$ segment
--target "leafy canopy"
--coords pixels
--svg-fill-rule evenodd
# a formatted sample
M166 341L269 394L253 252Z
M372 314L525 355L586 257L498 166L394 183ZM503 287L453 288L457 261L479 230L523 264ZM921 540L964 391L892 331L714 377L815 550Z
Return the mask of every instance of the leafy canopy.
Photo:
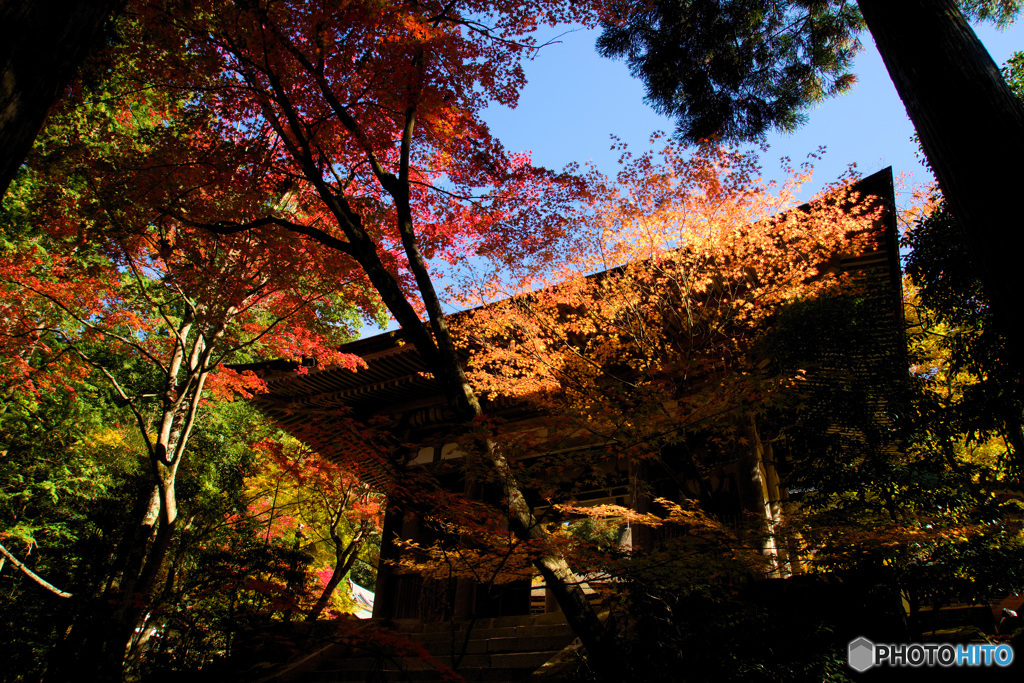
M660 113L676 118L679 138L692 142L712 137L727 140L758 139L771 130L790 132L806 121L806 110L821 100L848 91L857 80L851 70L854 58L862 47L859 34L866 28L855 0L640 0L620 4L619 16L605 24L597 47L604 56L625 59L634 75L645 83L649 103ZM1006 25L1024 4L1017 0L966 0L959 3L966 15Z

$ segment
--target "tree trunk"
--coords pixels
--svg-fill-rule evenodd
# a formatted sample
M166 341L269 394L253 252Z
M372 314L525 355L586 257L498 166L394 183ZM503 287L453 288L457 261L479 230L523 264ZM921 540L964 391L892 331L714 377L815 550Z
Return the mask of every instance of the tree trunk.
M468 424L484 413L469 382L450 335L443 310L418 241L410 198L410 153L413 142L420 85L410 84L396 175L382 166L376 152L366 147L368 138L314 62L298 57L320 88L338 123L351 134L358 146L366 149L365 163L374 173L379 184L395 203L397 230L428 319L424 322L394 273L385 266L372 235L364 228L362 218L343 193L325 183L323 171L311 150L318 148L316 142L303 137L310 127L303 124L301 108L291 101L277 74L266 74L271 84L265 91L266 102L273 102L276 112L267 104L264 111L271 126L277 132L345 236L344 242L328 234L305 229L300 232L356 260L380 297L443 390L448 403L461 422ZM601 676L610 680L613 659L601 624L571 570L554 547L550 556L535 562L555 592L568 621L582 641ZM511 526L522 539L546 539L546 533L536 522L512 470L497 447L489 446L483 455L508 495ZM423 77L423 52L413 56L411 66ZM243 77L253 86L263 82L263 75L243 73ZM237 56L244 65L249 57L241 51ZM215 231L225 226L205 225ZM299 53L289 44L294 56Z
M150 453L153 487L148 495L138 501L133 514L142 513L142 521L127 531L112 564L119 578L105 589L77 621L66 646L60 648L62 660L73 652L77 658L76 662L57 661L47 680L57 681L68 680L72 675L83 676L95 681L114 682L123 680L126 657L135 654L157 591L157 585L174 537L177 519L177 505L175 487L176 473L180 455L172 464L167 461L168 453L181 451L157 442ZM184 447L180 440L188 437L186 431L176 431L179 446Z
M620 662L608 637L608 632L602 624L584 591L580 581L560 552L553 549L534 560L534 564L552 592L568 623L587 651L590 667L598 680L616 681L621 679L616 675ZM508 503L511 529L521 540L545 542L549 541L548 534L537 521L521 489L504 456L494 445L489 443L487 456L495 474L504 487Z
M443 389L449 405L463 423L468 424L485 414L468 379L447 325L444 313L416 238L409 205L408 179L403 171L404 181L397 181L393 187L386 187L395 199L399 217L398 225L410 269L414 273L428 317L427 323L423 322L393 283L400 296L385 296L389 289L377 286L378 292ZM552 553L538 558L534 564L552 590L567 621L586 649L595 672L601 680L613 680L617 661L605 632L578 579L560 552L552 549ZM493 442L489 442L483 455L506 495L511 530L522 540L546 541L548 534L537 522L518 482L505 457ZM362 264L380 263L375 247L369 245L366 252L358 252ZM411 135L411 118L406 129L406 136ZM388 281L394 282L393 277L387 273Z
M358 534L347 546L343 547L336 540L335 555L335 565L331 576L316 603L304 619L309 622L316 621L328 604L338 585L350 570L356 559L361 538Z
M0 196L1 198L29 151L49 112L100 35L102 26L122 0L90 0L86 2L70 0L0 0L0 151Z
M175 521L168 522L166 518L161 518L157 523L155 535L151 541L145 537L137 537L136 542L144 544L141 548L133 548L129 551L134 555L141 553L145 560L139 572L125 577L124 588L115 596L109 595L101 596L100 600L117 600L112 612L107 612L109 618L103 621L93 643L97 663L94 675L97 681L122 681L125 658L136 645L137 629L145 626L147 612L151 609L156 582L169 550L176 526Z
M859 7L895 86L916 129L924 151L954 216L958 219L992 307L1000 334L1005 336L1016 372L1021 367L1022 335L1015 323L1018 261L1024 244L1018 212L1013 206L1022 184L1021 162L1024 158L1024 105L1016 99L1001 76L1000 71L959 10L954 0L858 0Z

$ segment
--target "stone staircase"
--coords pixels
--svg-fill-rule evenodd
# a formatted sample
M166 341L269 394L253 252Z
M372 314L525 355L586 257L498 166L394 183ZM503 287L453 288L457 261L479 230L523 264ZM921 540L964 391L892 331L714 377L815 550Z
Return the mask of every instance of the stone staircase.
M416 621L364 620L357 636L345 636L303 657L273 675L259 678L264 683L329 683L379 681L483 681L506 682L538 681L551 677L574 664L578 644L560 612L548 614L480 619L473 622L424 624Z

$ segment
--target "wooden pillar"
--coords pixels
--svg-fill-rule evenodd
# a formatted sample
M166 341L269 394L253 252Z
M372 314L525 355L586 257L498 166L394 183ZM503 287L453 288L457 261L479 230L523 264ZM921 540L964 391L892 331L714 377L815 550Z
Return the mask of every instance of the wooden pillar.
M479 584L474 580L466 578L458 578L455 582L455 591L453 608L453 620L464 620L472 618L475 614L476 602L476 595L478 591Z
M379 560L378 564L374 603L372 617L377 618L393 618L396 595L398 588L398 578L390 561L397 561L400 555L400 549L395 542L402 529L403 517L403 510L389 499L384 517Z
M546 587L545 590L545 613L552 613L559 612L560 610L555 594L550 588Z
M781 521L781 513L778 476L770 452L771 446L762 443L755 421L751 415L748 430L751 452L752 476L754 489L751 493L751 511L763 515L765 536L762 551L771 564L770 577L787 578L791 573L782 540L776 533L776 524Z
M480 585L477 581L471 578L456 578L452 608L453 620L466 620L476 616L477 604L477 597ZM464 495L470 500L481 500L485 493L483 484L477 480L467 468L463 485ZM467 466L469 462L465 454L462 454L463 462ZM457 448L452 448L452 457L459 453ZM473 539L461 539L471 543ZM441 449L443 455L445 450Z
M630 508L638 513L647 514L651 512L651 496L649 482L649 467L646 460L630 459L629 467ZM652 530L646 524L630 524L630 537L633 552L647 552L651 550L653 541Z

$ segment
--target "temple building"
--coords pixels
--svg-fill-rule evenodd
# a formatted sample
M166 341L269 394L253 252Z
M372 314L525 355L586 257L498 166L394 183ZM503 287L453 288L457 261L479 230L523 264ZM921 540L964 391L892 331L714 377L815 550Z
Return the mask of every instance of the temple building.
M390 437L387 444L361 458L363 477L384 484L418 473L436 473L441 484L461 491L471 489L461 464L465 456L459 440L463 429L415 348L398 331L366 338L346 345L343 350L361 357L366 367L355 372L339 368L311 368L305 373L265 371L269 392L259 404L275 421L301 439L309 439L312 428L318 432L314 448L332 444L344 450L363 423ZM653 498L698 500L708 513L728 524L755 516L768 531L761 546L769 575L783 577L800 570L799 563L788 555L784 540L770 532L781 519L789 495L785 479L786 448L762 438L761 425L751 416L741 412L731 422L740 435L702 478L692 471L693 454L666 450L662 458L674 472L666 474L630 464L627 458L603 460L599 472L578 470L568 474L576 479L572 494L574 505L611 504L646 512ZM414 504L392 501L386 514L373 617L439 622L468 617L500 617L558 610L556 603L528 581L510 582L498 590L464 581L448 583L399 569L403 556L413 552L395 541L403 539L427 543L437 534L424 526ZM864 286L873 307L872 348L860 350L865 375L872 373L873 358L902 356L902 300L894 192L890 168L857 182L860 201L881 207L875 218L873 246L861 253L843 255L834 266ZM554 433L536 407L512 399L488 401L486 413L502 421L503 430L534 435L537 445L536 463L556 450ZM595 443L561 434L556 443L560 455L576 453L583 459ZM651 543L650 533L641 527L624 532L619 542L638 547ZM707 434L696 433L683 451L717 448ZM550 504L534 489L527 496L538 511ZM808 375L808 383L852 380L820 375ZM759 367L771 366L773 358L760 359ZM683 410L676 404L665 411Z

